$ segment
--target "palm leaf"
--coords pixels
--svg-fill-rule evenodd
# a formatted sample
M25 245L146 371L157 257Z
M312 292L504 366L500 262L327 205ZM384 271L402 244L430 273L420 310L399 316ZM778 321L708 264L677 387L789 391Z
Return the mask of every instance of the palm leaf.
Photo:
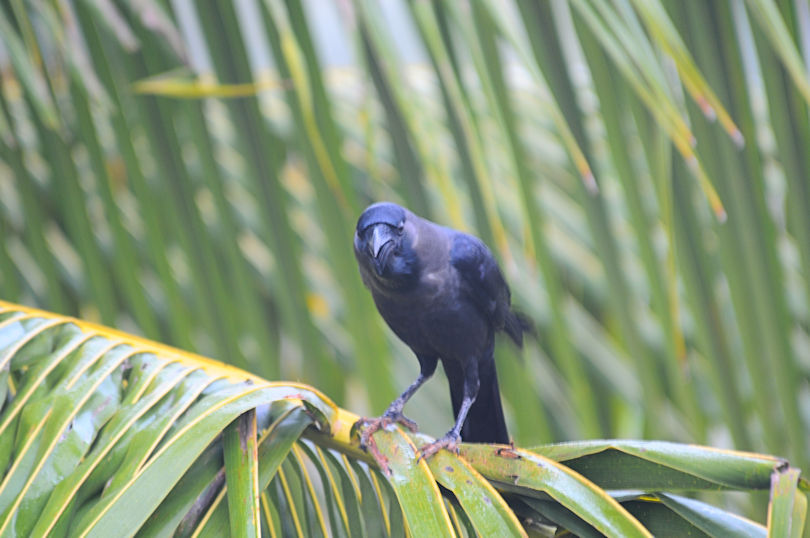
M522 536L534 528L604 534L610 536L650 536L650 530L673 524L715 536L746 536L765 532L765 527L700 501L663 492L687 490L772 490L768 526L775 531L803 528L807 502L797 487L807 485L783 459L676 444L614 441L541 446L529 451L507 446L462 445L459 456L443 450L427 462L418 458L416 443L431 441L425 435L407 435L399 430L377 432L374 439L387 460L385 469L359 449L352 432L358 416L337 407L317 390L297 383L270 382L223 364L79 320L0 303L0 367L4 395L0 409L4 470L0 484L0 532L27 535L107 536L177 534L208 536L311 535L399 535L404 528L413 536L453 535L468 528L479 535Z
M386 333L355 271L350 245L354 219L365 202L392 198L437 221L476 233L488 241L502 261L517 304L537 321L538 336L516 361L506 346L496 352L510 430L521 445L605 437L656 438L777 454L803 469L810 461L807 392L810 342L810 133L807 62L810 23L805 0L738 0L705 2L610 0L407 2L268 0L219 1L203 10L189 2L12 2L0 6L0 288L3 298L99 322L220 359L268 379L296 379L317 386L342 406L377 414L395 395L415 362ZM22 453L8 476L10 508L21 491L35 491L54 466L35 459L39 451L55 454L66 423L107 424L105 446L70 476L88 487L61 486L56 513L73 514L99 487L122 487L159 446L167 430L210 385L206 372L188 364L146 361L127 391L100 379L137 360L97 335L80 331L27 372L25 381L0 367L0 396L15 395L0 431L0 463ZM322 445L293 444L301 459L282 462L268 488L242 490L266 532L401 532L406 514L387 482L359 454L347 464L325 437ZM197 497L220 495L221 451L197 456L205 475L180 478L186 488L162 502L142 529L196 528L203 517L225 530L227 498L194 505ZM625 445L570 458L576 472L617 461L654 478L689 483L680 466L645 459ZM440 382L426 386L409 411L429 433L439 433L451 419ZM784 474L775 482L772 533L797 533L781 516L803 514L804 496ZM648 495L647 484L636 483L646 494L619 503L646 526L649 513L684 522L685 504ZM92 389L132 406L108 419L117 406L87 416L61 407ZM477 523L457 497L443 506L453 531L469 532ZM549 500L509 505L544 532ZM56 390L52 382L72 360L100 366ZM374 490L385 525L363 527L372 506L355 500ZM556 503L554 513L584 534L594 526ZM723 496L723 505L762 521L751 502ZM302 500L326 489L318 511ZM103 486L117 464L126 467L109 486ZM27 405L46 396L52 394L47 407ZM88 440L79 437L71 450L81 451ZM602 488L603 475L586 476ZM716 504L713 492L698 498Z

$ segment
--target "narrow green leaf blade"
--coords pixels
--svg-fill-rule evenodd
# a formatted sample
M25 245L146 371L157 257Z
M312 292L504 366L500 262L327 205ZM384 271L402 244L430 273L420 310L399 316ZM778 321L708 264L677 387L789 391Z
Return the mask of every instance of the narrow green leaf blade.
M258 485L259 491L265 491L291 449L306 427L312 424L312 417L306 412L302 406L289 400L275 403L270 413L278 414L266 431L262 433L258 447ZM228 514L221 498L218 498L209 509L209 515L202 520L203 527L196 533L200 536L221 536L228 532Z
M801 471L790 468L783 471L775 472L772 477L771 496L768 512L768 537L801 537L805 521L807 503L806 498L802 492L798 491L798 482Z
M256 413L254 409L250 409L225 428L223 436L228 506L231 536L250 537L258 538L261 534L259 504L258 458Z
M440 483L454 493L464 511L471 520L479 536L527 536L525 531L510 508L494 488L464 460L442 449L429 460L430 470Z
M607 489L661 489L662 484L667 489L765 489L770 487L770 477L775 469L785 464L784 460L764 455L699 446L658 441L600 440L536 446L531 450L568 466Z
M763 526L752 521L727 511L722 510L703 502L688 498L669 494L657 494L663 504L686 520L711 536L748 537L762 537L766 536L766 530ZM787 535L777 534L774 536L789 536Z
M188 423L161 447L158 451L118 494L98 506L93 515L86 519L76 531L80 533L88 532L88 536L107 536L119 534L122 528L129 529L130 535L136 531L166 496L171 488L180 478L206 446L215 438L224 427L242 413L249 409L287 397L301 397L301 391L295 387L246 385L240 391L208 409L194 420Z
M514 491L529 495L545 493L570 510L601 532L609 536L622 536L626 537L641 536L648 537L653 536L636 519L605 492L584 477L564 466L543 456L524 450L484 445L462 444L460 450L462 457L471 463L472 467L507 491Z
M381 430L372 436L381 454L387 459L388 471L387 477L396 494L405 517L405 521L412 536L454 536L453 526L444 507L439 489L424 460L417 461L417 449L408 437L398 430L392 432Z

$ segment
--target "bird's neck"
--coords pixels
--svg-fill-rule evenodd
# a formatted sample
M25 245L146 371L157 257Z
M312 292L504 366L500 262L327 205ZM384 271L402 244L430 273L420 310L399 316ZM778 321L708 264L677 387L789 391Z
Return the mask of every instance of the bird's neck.
M414 253L412 251L404 255L399 256L396 263L385 276L380 276L376 274L372 274L376 287L389 293L406 293L410 291L419 284L421 273L421 268Z

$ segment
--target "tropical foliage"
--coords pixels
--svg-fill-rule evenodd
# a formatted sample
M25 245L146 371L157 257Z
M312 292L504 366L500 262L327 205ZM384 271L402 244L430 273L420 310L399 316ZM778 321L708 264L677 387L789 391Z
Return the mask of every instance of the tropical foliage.
M771 536L800 536L806 510L806 498L797 490L800 474L783 460L761 455L658 442L589 442L539 446L530 451L508 446L462 445L460 457L443 450L427 462L415 459L415 444L432 440L395 431L375 434L378 445L388 460L381 471L359 447L351 432L357 416L337 407L321 393L302 384L267 381L229 366L84 322L0 302L0 464L6 470L0 483L0 536L225 536L289 536L405 536L440 536L465 535L498 536L555 535L567 529L581 536L647 536L655 535L765 536L765 527L702 502L675 494L671 490L771 490L767 526Z
M518 445L613 437L678 441L775 454L801 469L810 463L810 88L810 18L806 0L516 0L413 1L239 0L199 4L172 0L32 2L0 1L0 297L95 321L226 361L270 380L299 380L316 387L339 404L365 414L379 413L416 373L416 360L386 332L357 276L350 246L355 217L370 200L393 199L434 220L473 232L490 244L503 262L517 304L537 321L538 337L520 356L505 344L496 352L510 429ZM445 387L436 380L409 405L409 412L429 434L442 434L451 420ZM732 496L722 504L764 522L766 516Z

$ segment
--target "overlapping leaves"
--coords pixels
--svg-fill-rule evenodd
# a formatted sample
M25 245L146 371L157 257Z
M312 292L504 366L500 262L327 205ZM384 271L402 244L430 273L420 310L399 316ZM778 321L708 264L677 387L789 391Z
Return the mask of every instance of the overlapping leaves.
M388 463L383 473L350 436L356 416L338 408L316 390L294 383L271 383L225 365L82 322L0 302L0 535L69 536L179 535L360 536L414 536L495 535L499 536L552 535L567 529L583 536L649 536L659 528L713 536L800 535L807 505L798 472L778 458L668 443L608 441L539 446L530 451L506 446L462 445L460 456L443 451L427 461L417 459L418 445L430 439L396 430L380 432L374 436ZM767 527L679 493L685 490L772 490Z

